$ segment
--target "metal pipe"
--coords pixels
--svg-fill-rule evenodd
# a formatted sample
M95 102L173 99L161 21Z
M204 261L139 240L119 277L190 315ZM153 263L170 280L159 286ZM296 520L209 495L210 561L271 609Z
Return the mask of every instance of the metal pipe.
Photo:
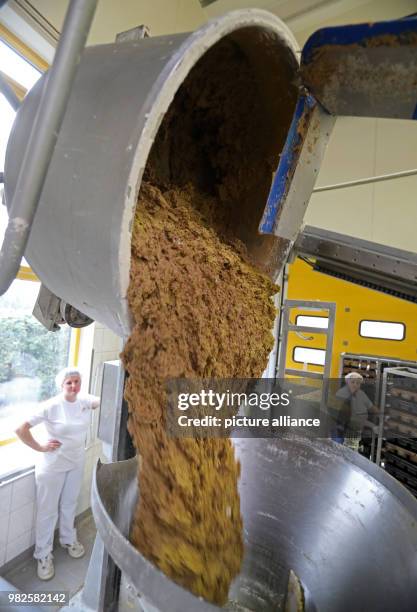
M397 179L409 176L417 175L417 169L409 169L411 170L402 171L395 173L391 173L386 175L382 175L349 181L335 184L331 185L327 185L320 187L316 187L313 191L313 193L340 189L354 186L370 184L384 181Z
M46 78L43 88L42 96L20 169L15 192L9 210L9 220L0 254L0 295L5 293L16 276L25 250L29 235L59 131L65 112L71 88L95 11L97 0L71 0L65 19L63 30L56 52L53 64Z
M0 91L5 97L14 110L17 111L21 103L18 97L14 91L1 72L0 73Z

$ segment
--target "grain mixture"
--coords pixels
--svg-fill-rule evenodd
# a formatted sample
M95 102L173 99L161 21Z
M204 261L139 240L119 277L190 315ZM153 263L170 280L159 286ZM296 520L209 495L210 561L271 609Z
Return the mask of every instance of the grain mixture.
M133 233L131 275L128 298L134 321L133 331L124 349L123 361L129 375L126 392L129 409L129 430L141 458L139 478L140 497L131 534L131 542L149 559L171 578L197 595L220 605L226 602L230 583L239 572L243 555L242 523L238 491L239 468L229 439L175 439L168 437L164 428L165 382L169 378L259 377L264 370L273 342L271 331L275 314L272 298L277 288L256 262L260 238L255 235L260 210L265 202L277 160L276 137L266 125L257 96L257 85L248 61L232 41L223 41L197 65L178 92L161 126L150 156L140 191Z

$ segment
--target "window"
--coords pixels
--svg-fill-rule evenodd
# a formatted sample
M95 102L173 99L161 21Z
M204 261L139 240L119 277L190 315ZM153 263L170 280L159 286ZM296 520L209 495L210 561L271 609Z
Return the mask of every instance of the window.
M21 85L26 91L32 88L33 86L41 76L41 72L37 69L28 61L8 45L4 42L0 40L0 69L14 81Z
M4 42L0 40L0 70L14 83L21 87L23 91L28 91L36 82L41 77L41 72L35 68L26 60ZM4 96L0 93L0 115L2 119L0 123L0 171L4 170L4 160L7 142L15 116L15 112Z
M370 338L402 341L405 337L405 326L403 323L382 321L362 320L359 327L359 332L360 336Z
M294 348L293 355L293 361L304 364L319 365L324 366L325 362L325 357L326 351L323 349L316 349L298 346Z
M40 77L42 73L2 40L0 40L0 71L10 79L10 83L19 97L23 97L24 93L32 87ZM5 158L7 143L12 127L16 113L6 99L3 94L0 94L0 171L3 172L4 168ZM0 241L2 241L7 224L8 218L7 212L4 206L0 205ZM3 185L0 185L0 201L2 197ZM23 258L22 263L27 266L27 262Z
M327 317L308 315L297 315L295 324L299 326L313 327L323 329L328 329L329 318Z
M13 123L15 115L15 112L4 96L0 93L0 114L1 118L0 127L0 170L3 171L4 169L5 157L7 142Z
M70 336L70 327L63 327L57 332L48 332L31 314L38 294L40 283L16 279L12 284L7 293L0 297L0 442L14 437L13 432L16 426L31 414L39 402L55 394L56 392L54 379L57 371L68 363Z
M54 378L58 370L68 364L70 346L71 328L64 326L57 332L49 332L31 315L38 294L40 283L25 261L21 261L27 267L21 267L17 278L6 293L0 297L0 478L13 474L33 464L34 451L17 441L13 430L30 415L37 406L38 402L56 393ZM6 42L0 39L0 69L5 75L18 97L22 98L40 77L42 72L33 65L41 66L41 61L0 24L0 33ZM3 171L7 142L15 116L15 112L2 94L0 94L0 171ZM0 241L2 240L8 220L7 212L4 206L0 206ZM76 331L73 335L72 350L77 352L79 337ZM77 355L72 354L71 362L76 363ZM26 53L31 60L25 58Z

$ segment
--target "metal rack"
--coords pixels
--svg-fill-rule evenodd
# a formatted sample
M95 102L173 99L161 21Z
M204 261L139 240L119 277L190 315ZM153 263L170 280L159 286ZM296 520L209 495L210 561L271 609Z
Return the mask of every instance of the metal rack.
M384 371L383 376L381 403L381 413L377 452L377 464L383 455L385 470L397 479L417 497L417 363L415 368L405 367L388 368Z
M349 353L341 353L339 367L339 378L343 379L348 372L357 371L364 377L364 390L376 406L379 406L382 390L383 372L388 368L406 367L417 368L417 362L404 360L392 357L387 357Z

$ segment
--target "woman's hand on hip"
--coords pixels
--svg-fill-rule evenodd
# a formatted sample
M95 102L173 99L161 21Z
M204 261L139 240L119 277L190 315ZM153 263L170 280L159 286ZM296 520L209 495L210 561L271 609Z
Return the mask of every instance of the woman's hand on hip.
M47 444L41 445L41 452L49 452L57 450L61 445L62 444L58 440L52 439L45 443Z

